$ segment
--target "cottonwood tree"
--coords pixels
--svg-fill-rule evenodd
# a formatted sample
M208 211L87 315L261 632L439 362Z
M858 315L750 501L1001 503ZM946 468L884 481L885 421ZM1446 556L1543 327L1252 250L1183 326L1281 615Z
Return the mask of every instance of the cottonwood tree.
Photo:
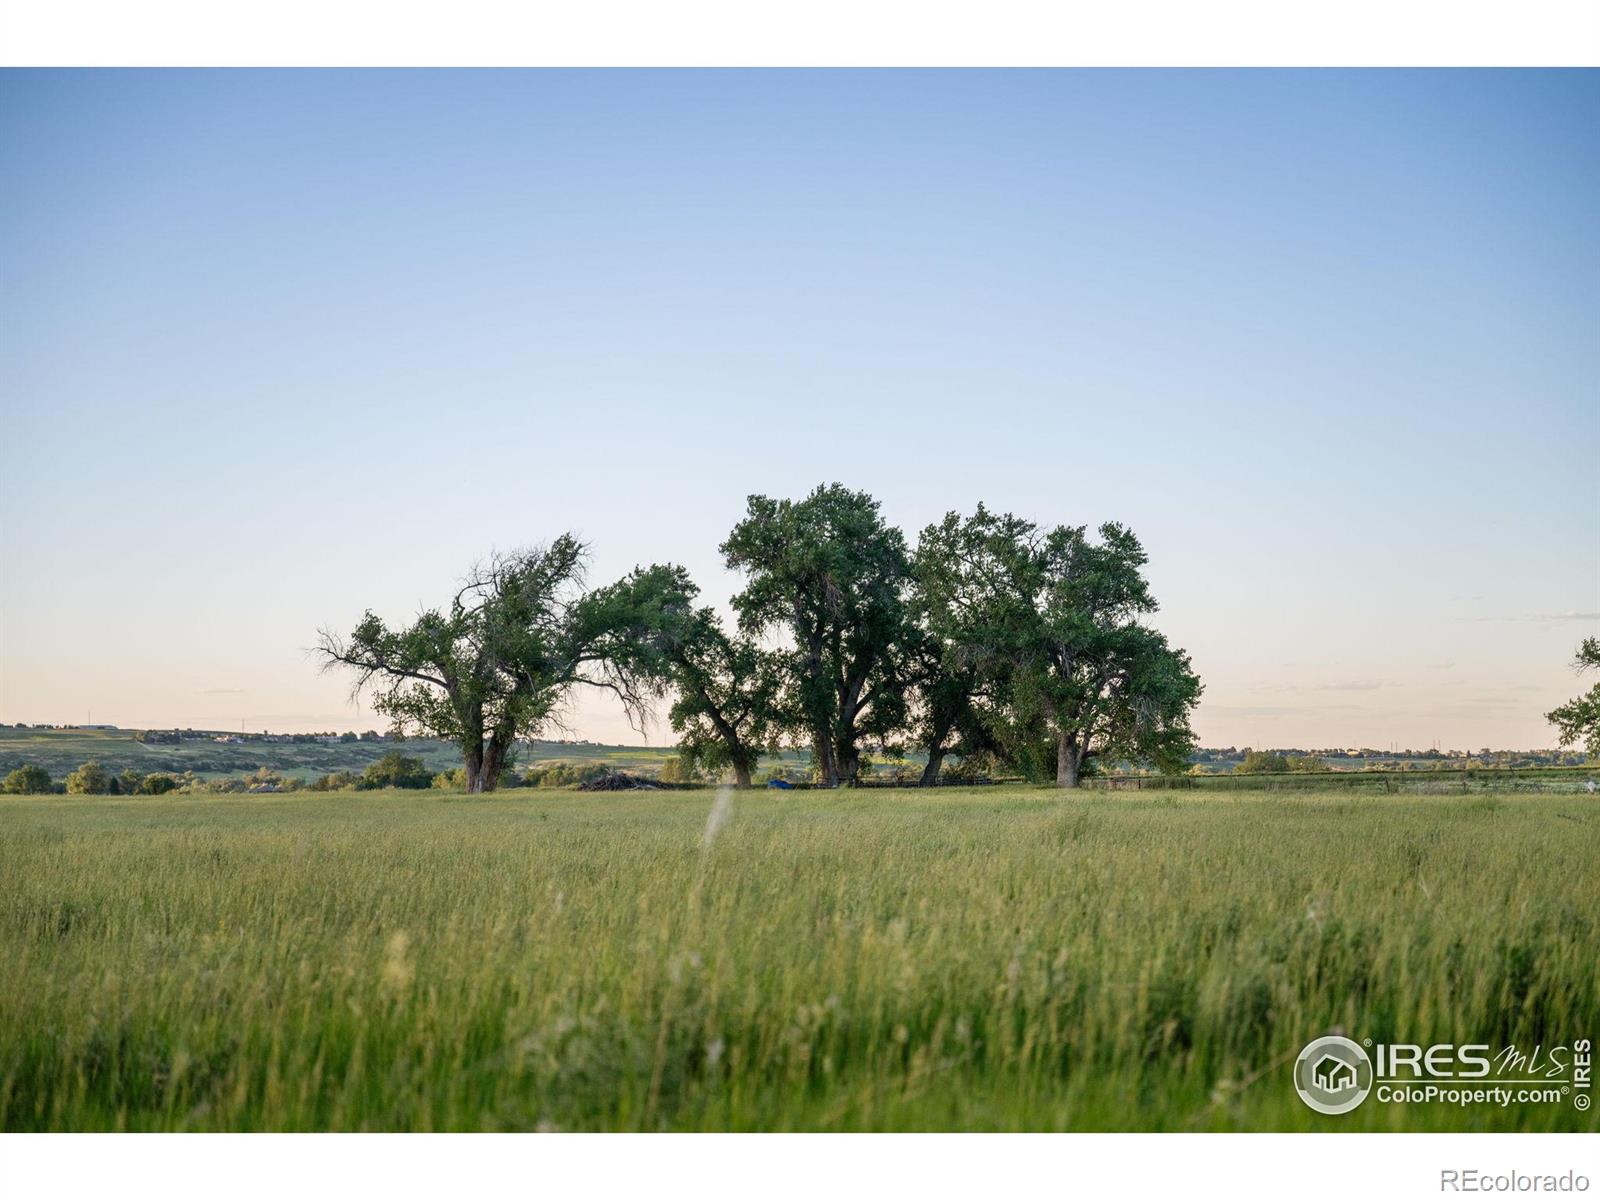
M1188 720L1202 689L1186 654L1139 620L1157 609L1141 571L1148 559L1134 534L1118 524L1101 525L1096 543L1083 527L1058 526L1045 532L1017 516L994 514L981 507L966 521L954 513L924 531L919 549L920 583L929 596L930 627L961 660L972 665L1004 701L994 731L1024 763L1041 737L1053 743L1056 786L1076 788L1087 765L1097 757L1118 756L1178 770L1195 741Z
M727 634L711 608L698 609L692 627L673 655L669 676L675 696L668 719L679 740L679 751L686 768L714 773L731 770L737 786L748 788L762 752L770 747L780 720L779 695L782 685L776 656L764 650L750 637Z
M886 738L901 726L905 711L905 690L898 660L908 617L904 597L909 568L903 534L884 522L875 499L835 484L819 487L800 502L749 496L746 514L720 548L729 567L747 574L747 584L733 600L742 633L753 638L781 630L791 643L772 660L782 678L782 710L790 733L810 743L821 783L830 787L857 782L863 740Z
M921 584L922 563L919 550L911 568L916 582L912 590L913 619L906 632L902 672L912 691L906 722L911 741L924 753L926 762L918 785L931 787L938 782L944 760L951 752L966 757L1001 749L991 731L991 723L980 707L987 698L988 687L976 661L961 648L948 643L932 629L931 599Z
M1546 719L1556 726L1560 745L1564 748L1575 743L1582 743L1588 756L1600 758L1600 683L1596 683L1585 695L1576 698L1546 714ZM1580 673L1600 668L1600 638L1591 637L1582 641L1572 665Z
M633 638L637 630L662 620L660 615L638 610L656 599L653 576L641 582L642 572L594 593L583 590L588 547L566 533L545 547L494 557L471 572L446 608L423 611L411 625L393 629L369 611L348 637L322 630L318 649L326 669L348 668L357 674L352 693L372 690L375 709L391 718L398 727L454 742L461 748L468 791L494 791L517 740L534 736L559 721L562 706L575 686L607 689L619 698L631 722L642 729L657 688L649 672L640 669Z
M699 590L683 568L671 564L637 569L625 579L586 598L583 617L599 636L595 644L603 660L635 681L641 697L673 694L669 722L679 737L680 765L690 771L732 772L738 786L749 786L760 755L770 744L778 713L780 679L772 656L748 636L729 637L713 609L694 606Z

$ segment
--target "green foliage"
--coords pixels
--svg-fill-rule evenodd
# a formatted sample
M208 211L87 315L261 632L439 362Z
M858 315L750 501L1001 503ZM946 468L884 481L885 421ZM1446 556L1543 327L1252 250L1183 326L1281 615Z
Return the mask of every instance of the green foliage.
M465 768L458 767L447 771L441 772L433 776L431 786L436 789L443 790L466 790L468 780Z
M559 788L574 788L581 784L615 773L616 768L604 761L586 762L555 761L528 769L524 777L524 785L528 787Z
M731 770L738 785L749 786L761 754L775 741L780 720L779 695L782 685L782 655L764 651L751 636L729 637L711 608L695 609L674 643L665 650L666 676L676 695L668 719L678 738L678 750L686 774L717 777Z
M48 771L38 765L24 765L14 770L7 775L0 790L7 794L36 794L49 793L52 789L51 779Z
M1596 683L1585 695L1576 698L1546 714L1546 719L1556 726L1559 745L1565 747L1575 744L1581 744L1590 758L1600 758L1600 683ZM1600 668L1600 638L1590 637L1581 643L1574 661L1574 668L1580 673Z
M395 751L385 755L377 762L367 767L362 775L361 786L366 789L392 788L426 788L431 785L433 776L421 759Z
M65 789L68 794L89 795L109 794L113 779L97 761L91 761L83 764L67 776L65 782Z
M491 790L511 772L511 749L555 721L572 688L585 684L611 691L640 730L654 703L668 694L684 770L750 782L762 753L804 745L824 787L857 781L867 748L899 756L912 741L926 753L925 783L936 780L943 757L1003 753L1027 773L1071 784L1105 757L1182 773L1194 739L1188 720L1201 690L1187 657L1141 620L1156 609L1143 577L1144 551L1130 531L1108 523L1093 541L1081 526L1046 529L982 509L965 523L954 514L926 531L914 560L871 496L833 483L794 501L755 496L721 548L726 565L746 577L734 600L738 634L726 633L712 608L695 607L698 590L681 567L653 564L592 592L584 589L585 546L566 534L544 549L495 558L473 572L447 608L427 611L408 627L391 629L370 611L347 639L323 633L324 666L349 668L395 727L453 741L461 748L468 791Z
M657 777L661 783L680 784L698 782L700 778L699 772L681 756L671 756L664 761Z
M1047 760L1041 748L1053 741L1057 783L1073 787L1098 758L1153 763L1165 771L1184 771L1195 740L1189 721L1202 689L1186 654L1141 621L1158 608L1142 573L1147 558L1135 535L1118 524L1102 524L1096 543L1081 526L1042 530L1019 517L992 514L981 506L966 521L954 513L924 531L918 550L918 580L928 614L928 628L957 668L975 670L996 700L989 719L997 740L1027 772L1039 771Z
M1235 774L1282 773L1290 770L1290 762L1283 754L1267 751L1259 751L1246 748L1241 761L1234 769Z
M910 570L903 534L883 521L877 500L835 484L818 487L802 501L774 500L757 494L748 498L747 513L720 548L728 568L746 573L746 586L732 599L742 631L753 638L774 630L789 634L793 646L773 661L782 681L781 696L772 714L774 725L809 741L824 787L856 782L862 742L890 737L904 723L907 691L899 662L909 618L904 593Z
M915 695L908 732L927 758L920 782L936 783L945 754L953 752L969 759L991 756L1003 749L995 731L1002 721L995 707L994 675L984 670L984 659L970 645L949 640L958 634L958 623L944 607L950 597L943 587L955 566L948 558L950 543L924 535L911 562L913 619L907 623L902 654L903 675Z
M363 776L352 771L342 770L323 775L308 786L309 790L326 792L355 789L363 784Z
M612 691L639 725L660 685L647 632L672 622L658 607L671 592L675 568L638 570L618 584L587 595L582 591L588 548L568 533L545 548L495 557L472 571L447 608L427 610L410 626L393 630L369 611L347 640L324 630L320 648L326 668L343 667L356 672L356 689L373 688L375 709L394 720L395 726L450 740L461 747L470 791L494 790L517 739L535 736L554 718L571 689L580 683Z
M954 764L944 770L944 776L952 782L972 784L999 777L1003 773L1001 765L995 755L989 752L979 752L961 756Z
M1313 1114L1293 1092L1288 1065L1309 1039L1339 1026L1357 1039L1553 1046L1600 1029L1594 946L1600 941L1600 827L1576 797L1348 794L1303 783L1300 793L1085 793L1066 806L1027 788L738 796L713 842L704 840L710 796L687 793L440 798L436 793L141 800L134 837L125 806L49 797L7 805L0 891L0 1130L797 1130L1580 1131L1595 1120L1569 1103L1478 1105L1367 1103L1342 1118Z

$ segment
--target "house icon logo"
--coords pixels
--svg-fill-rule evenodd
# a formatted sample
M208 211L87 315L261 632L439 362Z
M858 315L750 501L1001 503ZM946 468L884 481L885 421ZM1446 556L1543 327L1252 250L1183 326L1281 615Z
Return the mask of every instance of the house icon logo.
M1295 1063L1293 1075L1296 1090L1304 1102L1315 1111L1328 1115L1340 1115L1351 1111L1365 1100L1373 1085L1373 1067L1364 1047L1350 1039L1336 1034L1314 1039L1300 1053Z
M1352 1065L1330 1053L1323 1056L1313 1068L1313 1079L1322 1089L1331 1093L1341 1093L1356 1086L1356 1071Z

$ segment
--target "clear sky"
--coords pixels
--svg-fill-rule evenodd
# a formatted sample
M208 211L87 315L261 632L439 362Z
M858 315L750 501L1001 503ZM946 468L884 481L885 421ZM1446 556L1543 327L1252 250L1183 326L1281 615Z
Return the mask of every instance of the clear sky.
M751 491L793 496L833 479L873 492L907 532L979 501L1051 523L1128 522L1147 544L1161 627L1189 651L1208 688L1196 724L1205 744L1548 746L1542 712L1582 689L1567 663L1600 618L1600 72L0 72L0 719L287 730L376 726L305 654L321 624L349 628L367 606L394 620L448 597L451 583L478 555L576 530L594 542L597 582L656 559L682 561L718 604L737 587L715 551ZM636 741L616 708L597 697L576 712L580 735Z

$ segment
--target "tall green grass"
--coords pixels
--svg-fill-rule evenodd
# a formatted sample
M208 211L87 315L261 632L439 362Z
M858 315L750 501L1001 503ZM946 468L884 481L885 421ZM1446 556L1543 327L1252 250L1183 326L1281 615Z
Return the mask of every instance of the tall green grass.
M1055 793L995 788L735 795L725 825L707 842L710 793L584 795L523 790L490 799L408 794L179 799L7 798L0 821L0 1129L599 1129L868 1130L901 1129L1594 1129L1570 1104L1507 1109L1364 1105L1345 1118L1315 1115L1292 1092L1289 1063L1307 1039L1335 1028L1380 1041L1562 1043L1600 1033L1600 807L1579 797Z

